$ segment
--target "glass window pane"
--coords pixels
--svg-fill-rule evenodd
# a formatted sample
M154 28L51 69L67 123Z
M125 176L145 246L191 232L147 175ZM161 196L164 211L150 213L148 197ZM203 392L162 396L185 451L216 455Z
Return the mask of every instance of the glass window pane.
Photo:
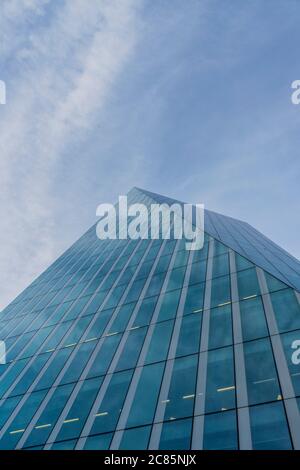
M45 444L51 433L61 413L64 408L71 393L74 387L73 383L68 385L64 385L57 388L54 393L30 434L27 439L25 443L25 447L38 445Z
M94 377L104 375L107 371L117 348L121 338L121 334L117 334L119 335L115 335L107 336L104 341L97 354L88 373L87 377Z
M199 311L203 309L204 293L205 287L205 283L194 285L188 287L187 292L184 308L184 315L190 313Z
M120 445L118 450L143 450L147 449L151 430L151 426L137 427L139 428L128 429L124 431Z
M37 390L50 387L53 385L54 381L62 369L68 358L73 350L73 348L64 348L59 350L50 365L48 365L42 376L39 381L35 388Z
M50 356L50 353L44 354L37 356L31 365L30 365L21 379L10 393L10 395L17 395L26 393L30 386L31 386L35 379L46 363Z
M211 307L221 306L231 301L230 285L230 281L229 276L222 276L224 277L219 277L212 280L211 303Z
M28 333L24 333L23 335L16 338L16 337L11 338L6 341L7 359L8 362L15 360L19 355L22 350L24 349L31 339L36 332L33 331Z
M244 341L249 341L258 338L268 336L268 330L266 321L265 314L262 302L261 297L254 297L256 298L240 301L240 311L242 331Z
M170 276L167 287L167 291L171 291L176 289L180 289L182 287L184 279L186 268L185 266L177 268L171 270Z
M189 255L189 251L184 249L184 250L177 252L176 257L174 263L174 268L186 265L188 261Z
M99 338L101 337L108 322L113 312L113 309L109 309L107 310L101 311L99 315L91 327L86 337L87 340L92 339Z
M204 314L210 314L209 335L209 349L213 349L225 346L232 344L232 327L231 304L209 310L211 311Z
M287 288L288 286L281 281L276 278L270 274L266 272L264 272L265 277L266 279L269 292L271 292Z
M252 268L247 270L238 272L237 275L239 298L242 299L247 298L258 295L260 294L260 290L257 277L256 269Z
M77 343L78 343L87 327L91 321L93 316L88 316L81 318L70 332L71 333L67 334L63 341L63 345L66 346L73 345Z
M254 266L253 263L248 260L242 256L237 253L235 253L235 259L237 272L245 269L250 268Z
M77 442L76 438L75 440L69 440L58 442L53 443L51 447L51 450L72 450L74 449Z
M223 276L229 274L229 258L227 253L222 255L213 257L213 272L212 277L216 277Z
M212 350L208 352L207 375L205 412L224 411L231 408L235 408L235 382L234 375L233 352L232 347L222 348L223 349Z
M277 450L291 449L291 443L284 410L281 402L273 403L250 407L250 415L252 439L253 449L258 450Z
M102 384L103 379L101 376L100 378L92 379L84 381L80 390L66 417L58 434L56 439L58 440L71 439L79 437L90 411L92 405Z
M147 330L147 326L142 328L138 328L134 330L130 331L120 358L118 362L115 370L118 371L126 369L134 368L136 365L143 343Z
M270 294L271 299L278 326L279 332L289 331L296 329L300 329L300 306L293 290L288 289L275 292Z
M157 363L143 368L132 404L127 422L126 427L132 427L152 423L154 416L164 368L164 363Z
M202 312L184 316L182 319L178 341L176 352L176 356L182 356L196 353L199 351L201 330L202 320Z
M91 434L103 433L115 430L122 408L132 376L132 370L130 371L126 371L113 374L107 390L98 410L91 430Z
M25 405L24 404L4 434L0 441L0 449L6 449L4 450L14 449L31 420L33 416L39 407L47 392L45 391L39 391L31 394L28 398Z
M159 294L163 284L165 278L166 272L164 272L153 276L151 280L147 290L146 297L149 297L154 296Z
M133 283L126 297L126 301L123 303L129 303L137 301L140 295L145 283L145 279L141 279L134 282Z
M2 397L13 383L29 361L29 359L23 359L18 361L11 364L8 363L4 365L0 365L1 376L0 387L0 397ZM5 371L7 373L4 375Z
M95 346L95 342L87 342L89 343L84 343L80 345L65 373L61 381L62 384L67 383L73 382L79 380L80 376L82 373L93 351Z
M136 304L137 303L131 303L125 305L121 307L112 325L109 330L109 333L120 332L124 331L126 328L129 320Z
M18 396L19 397L13 397L9 398L2 402L1 403L0 423L0 428L2 428L20 401L22 397Z
M189 282L190 285L198 283L204 282L206 277L206 260L198 262L192 264Z
M228 249L225 245L220 242L216 240L214 240L214 255L217 256L226 253L228 253Z
M114 433L108 433L106 434L91 436L87 437L84 447L84 450L108 450L110 446L113 434Z
M208 450L234 450L238 448L237 432L237 428L236 411L225 411L225 412L209 414L210 415L205 415L203 445L203 449Z
M193 415L197 369L198 361L198 356L195 355L177 359L174 362L170 386L168 394L165 399L167 400L165 408L164 420L170 420Z
M190 449L191 434L192 426L192 419L186 419L182 420L174 421L164 423L162 429L159 446L159 449L166 450L181 450Z
M167 356L174 323L174 319L166 322L159 323L155 325L154 329L145 361L145 364L161 361L165 360Z
M163 297L158 316L157 321L162 321L170 319L175 317L176 315L180 297L181 293L181 292L180 288L179 290L175 290L171 292L168 292L163 295Z
M52 331L54 327L52 326L50 327L42 328L41 330L37 331L32 340L29 344L27 348L21 353L20 357L30 357L34 355L43 344L44 343L46 339Z
M143 300L141 304L138 312L134 321L133 326L141 326L149 324L151 321L152 316L157 302L158 297L156 296L154 297L150 297L146 299Z
M287 333L280 335L284 350L288 367L293 385L294 389L295 395L300 395L300 331L298 330L293 332Z

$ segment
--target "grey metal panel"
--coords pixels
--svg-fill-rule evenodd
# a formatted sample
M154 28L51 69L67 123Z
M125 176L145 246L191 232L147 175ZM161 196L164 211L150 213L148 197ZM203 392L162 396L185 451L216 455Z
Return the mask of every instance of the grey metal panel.
M236 393L237 407L247 407L241 412L239 411L237 416L239 425L239 445L240 449L251 449L251 436L250 421L248 405L248 398L246 377L243 345L242 340L242 333L240 313L238 289L235 258L235 253L231 250L229 255L230 263L230 276L231 286L232 308L233 334L234 346L235 375L236 379Z
M200 347L200 351L205 351L199 354L196 391L194 415L200 415L205 412L205 398L206 388L207 366L207 362L208 354L207 350L208 346L209 328L211 293L211 280L212 274L214 246L214 240L212 237L209 242L209 256L207 264L207 270L206 274L207 280L205 288L204 304L205 314L203 314ZM203 433L203 426L196 429L198 430L193 429L192 442L194 446L195 441L199 442L199 446L202 446L203 438L200 434L201 430ZM200 450L202 447L198 447Z

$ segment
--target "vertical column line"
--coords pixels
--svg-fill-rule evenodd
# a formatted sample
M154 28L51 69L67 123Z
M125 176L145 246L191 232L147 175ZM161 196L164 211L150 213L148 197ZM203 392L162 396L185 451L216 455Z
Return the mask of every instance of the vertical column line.
M235 372L236 380L236 391L237 413L239 440L239 448L242 450L248 450L252 449L252 444L250 418L248 403L248 397L245 364L244 353L244 349L242 341L243 338L242 333L240 312L239 301L235 255L234 251L230 250L229 254L230 264L231 295L232 297L232 319L233 323L234 351Z
M198 363L197 380L194 413L196 416L194 419L193 426L192 441L191 448L196 450L201 450L203 447L204 423L204 417L199 418L198 415L203 415L205 411L205 402L206 388L207 372L208 348L209 332L210 314L211 298L212 278L214 247L214 238L210 237L209 242L206 276L206 281L204 299L204 305L202 322L200 346L200 350Z

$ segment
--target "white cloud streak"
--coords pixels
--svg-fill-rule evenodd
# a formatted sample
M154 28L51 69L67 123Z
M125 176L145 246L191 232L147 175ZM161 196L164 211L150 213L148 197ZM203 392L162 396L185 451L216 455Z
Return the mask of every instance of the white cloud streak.
M7 105L0 108L0 177L1 197L0 201L1 219L0 241L2 248L0 255L0 303L2 307L10 300L49 264L62 246L53 237L53 221L56 208L51 193L56 167L68 156L70 165L76 162L76 156L71 156L65 151L73 142L84 138L89 129L95 125L113 89L115 83L134 50L138 33L138 2L134 0L76 0L54 3L47 0L7 0L0 4L1 55L0 64L7 63L9 67L18 72L7 84Z

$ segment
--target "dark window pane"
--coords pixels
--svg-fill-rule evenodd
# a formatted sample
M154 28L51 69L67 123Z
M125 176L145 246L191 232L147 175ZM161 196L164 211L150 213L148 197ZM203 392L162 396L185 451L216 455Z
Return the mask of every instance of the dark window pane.
M175 290L171 292L168 292L164 294L160 308L157 321L162 321L170 319L175 317L176 315L180 297L181 292L180 288L179 290Z
M25 447L38 445L45 444L57 421L74 387L73 383L72 385L68 384L57 388L51 398L31 432L25 443Z
M259 339L261 340L252 341L244 344L245 365L249 405L253 404L276 400L281 397L281 393L279 385L271 347L270 340L268 339Z
M231 304L216 308L210 310L210 312L204 312L210 315L209 338L209 349L214 349L220 347L227 346L232 344L232 325L231 308Z
M182 356L196 353L199 351L201 330L202 318L202 312L184 316L182 319L176 352L176 356Z
M184 308L184 314L186 314L199 311L203 309L204 293L205 287L205 283L194 285L188 287L187 292Z
M275 292L270 294L271 299L272 303L278 326L279 332L289 331L295 329L300 329L300 306L293 290L288 289Z
M145 364L149 364L149 363L161 361L166 359L168 353L169 345L173 329L174 320L168 321L156 324L152 336L149 347L146 357Z
M174 362L170 386L168 394L166 398L166 403L164 419L169 420L184 417L192 416L194 405L196 380L198 356L192 356L176 359Z
M190 445L192 425L192 419L184 419L186 420L181 420L169 422L164 423L162 429L160 441L159 445L159 449L166 450L179 450L190 449Z
M291 449L291 443L284 410L281 402L273 403L250 407L250 415L252 438L253 449L258 450L278 450Z
M98 378L94 379L86 380L83 384L63 423L59 433L58 434L56 439L58 440L71 439L79 437L90 411L92 405L95 399L99 389L102 383L103 378Z
M257 269L254 268L243 271L237 273L238 288L239 292L239 298L242 299L254 296L260 294L260 290L257 277L256 270Z
M158 363L143 368L132 404L126 427L132 427L152 423L154 416L164 368L164 363Z
M212 450L233 450L238 448L237 433L236 411L225 411L225 412L209 414L210 415L205 415L203 445L203 449Z
M111 431L115 429L125 399L132 375L132 371L124 371L112 375L108 388L97 412L95 418L91 431L91 434L103 433Z
M231 298L230 287L230 281L229 276L225 276L217 278L216 278L212 280L211 304L211 307L221 306L229 302L230 302Z
M124 431L120 445L118 450L143 450L147 449L149 439L151 430L151 426L146 426L130 429Z

